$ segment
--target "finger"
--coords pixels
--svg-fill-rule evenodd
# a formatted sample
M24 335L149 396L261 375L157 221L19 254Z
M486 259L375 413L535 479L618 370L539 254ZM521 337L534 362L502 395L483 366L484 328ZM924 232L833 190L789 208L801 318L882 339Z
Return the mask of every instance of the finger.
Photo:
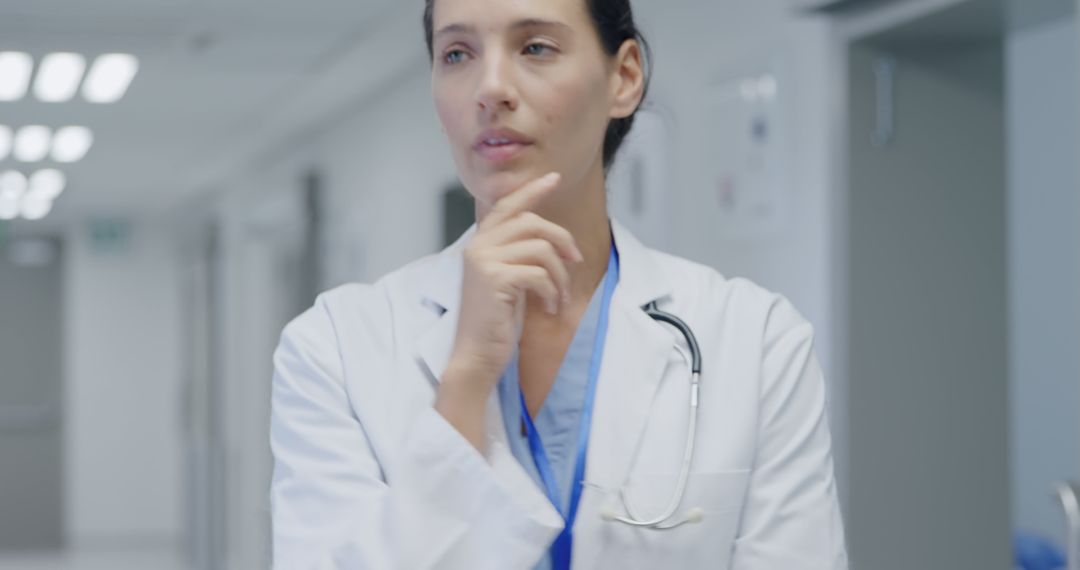
M543 197L556 187L561 178L560 174L553 172L529 182L496 201L491 210L484 220L484 226L494 226L520 213L534 208Z
M500 248L495 257L503 263L517 265L535 265L543 267L549 274L550 278L559 285L560 299L564 302L568 298L570 290L570 275L563 259L561 259L554 245L549 241L542 239L531 239L523 241L514 242Z
M488 243L494 245L505 245L513 242L537 238L549 241L556 249L563 258L577 262L581 262L584 258L572 234L565 228L532 212L524 212L498 226L488 230L485 237Z
M560 298L558 289L547 270L541 267L533 265L503 265L503 273L507 284L513 287L518 291L532 291L545 302L548 312L552 314L557 313Z

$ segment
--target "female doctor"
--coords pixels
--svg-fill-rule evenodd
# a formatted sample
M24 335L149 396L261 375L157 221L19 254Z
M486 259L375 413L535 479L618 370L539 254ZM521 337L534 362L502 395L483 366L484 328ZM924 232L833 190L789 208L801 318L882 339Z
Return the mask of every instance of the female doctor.
M370 284L351 284L327 292L283 331L274 362L271 440L275 463L272 490L274 566L283 569L493 569L696 568L750 570L841 569L848 567L834 481L822 374L813 352L811 327L782 296L643 245L605 211L605 175L646 91L645 49L627 0L425 0L424 25L432 62L432 94L461 179L476 201L477 223L448 249L410 264Z

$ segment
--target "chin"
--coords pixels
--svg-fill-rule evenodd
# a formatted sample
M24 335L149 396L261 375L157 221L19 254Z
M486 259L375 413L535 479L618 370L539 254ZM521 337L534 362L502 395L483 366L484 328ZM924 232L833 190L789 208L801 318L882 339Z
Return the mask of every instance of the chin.
M502 171L500 172L492 172L473 177L474 183L469 188L471 193L476 200L491 206L497 201L519 188L531 180L530 176L517 171Z

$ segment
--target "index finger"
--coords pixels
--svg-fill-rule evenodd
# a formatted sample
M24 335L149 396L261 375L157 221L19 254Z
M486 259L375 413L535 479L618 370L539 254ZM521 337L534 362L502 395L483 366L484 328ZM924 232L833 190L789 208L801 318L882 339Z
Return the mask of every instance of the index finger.
M494 225L517 215L534 207L545 194L557 185L562 176L558 173L553 172L531 181L496 201L485 220Z

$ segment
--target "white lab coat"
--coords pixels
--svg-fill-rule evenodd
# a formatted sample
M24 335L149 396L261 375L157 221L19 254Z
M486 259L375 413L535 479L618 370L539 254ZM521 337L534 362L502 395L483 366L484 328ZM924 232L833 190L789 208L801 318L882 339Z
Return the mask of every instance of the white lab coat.
M583 492L574 531L573 569L652 568L762 570L846 569L847 561L834 480L822 374L813 352L811 327L784 298L742 279L725 279L713 269L644 247L622 225L612 222L622 275L613 296L606 347L598 383ZM562 527L561 518L509 450L496 394L487 407L488 453L480 454L431 407L454 341L462 275L462 247L475 227L443 252L418 260L370 284L349 284L321 294L313 307L285 327L274 360L271 440L275 463L271 493L275 569L528 569L541 557ZM652 320L640 307L654 300L694 328L703 356L701 407L695 459L681 510L702 507L704 520L665 531L633 528L601 518L605 506L623 513L616 491L625 484L644 515L655 514L667 504L679 469L688 415L689 371L675 344L686 345L675 330Z

